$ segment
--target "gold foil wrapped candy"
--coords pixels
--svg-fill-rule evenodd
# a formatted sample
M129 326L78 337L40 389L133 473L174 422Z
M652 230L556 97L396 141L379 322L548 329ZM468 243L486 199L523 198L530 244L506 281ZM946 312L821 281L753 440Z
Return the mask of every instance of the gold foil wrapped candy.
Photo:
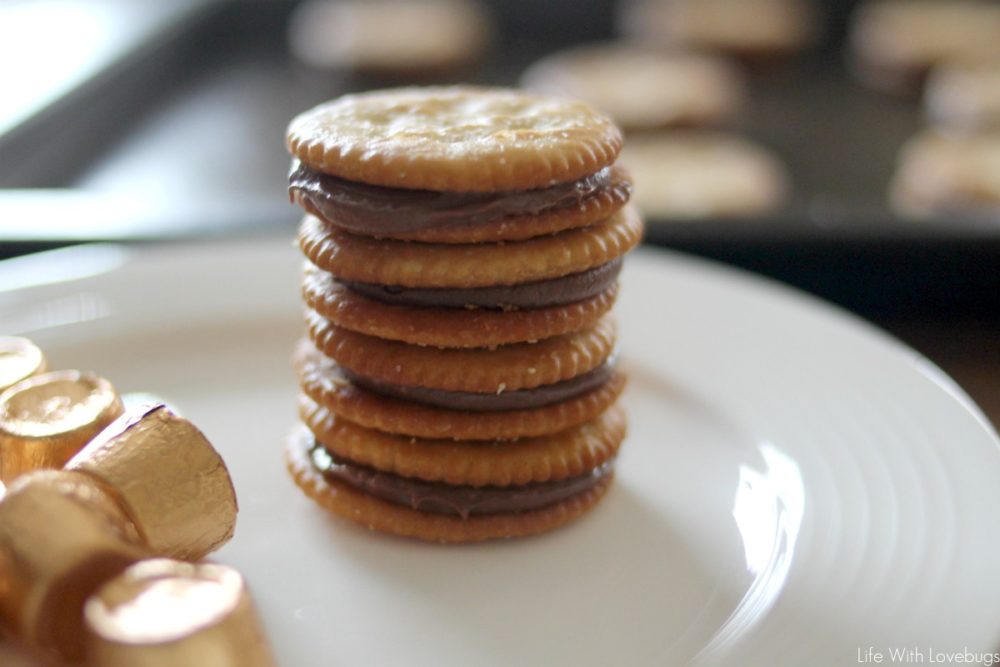
M74 454L123 412L124 408L116 390L108 381L92 373L76 371L57 371L32 377L7 388L0 396L0 476L8 485L20 475L37 469L62 467Z
M92 477L114 493L142 539L154 553L184 560L197 560L218 548L233 536L238 508L235 491L224 462L202 433L191 423L175 414L161 403L133 407L89 443L67 463L66 468Z
M221 457L197 428L157 402L124 409L121 398L108 382L91 373L65 371L23 378L44 369L44 357L28 340L0 338L0 382L14 381L0 396L0 562L0 637L12 636L25 648L75 661L84 655L84 604L94 591L110 581L108 596L131 591L138 597L102 621L98 610L95 636L113 665L161 664L162 647L141 645L150 635L114 635L114 628L127 633L136 629L127 620L145 617L147 628L171 635L167 644L182 645L179 664L274 665L239 574L220 566L192 565L161 559L136 570L139 578L115 577L143 558L166 555L194 561L223 545L233 535L238 507L232 483ZM107 596L93 599L94 609L112 610ZM233 656L233 662L219 662L223 654Z
M131 522L113 497L86 475L62 471L38 471L23 476L11 485L0 506L0 627L2 633L15 636L31 649L51 651L70 659L81 657L83 645L82 609L87 597L102 584L148 553L140 543Z
M0 337L0 392L13 385L33 375L44 372L46 367L46 360L41 350L28 339L17 337Z
M46 663L39 662L34 655L28 653L20 647L10 643L6 643L0 638L0 664L4 667L52 667Z
M100 588L85 605L85 616L88 633L87 658L91 667L174 667L179 665L223 667L274 667L274 662L252 603L241 576L235 570L216 564L192 564L166 559L154 559L135 564Z

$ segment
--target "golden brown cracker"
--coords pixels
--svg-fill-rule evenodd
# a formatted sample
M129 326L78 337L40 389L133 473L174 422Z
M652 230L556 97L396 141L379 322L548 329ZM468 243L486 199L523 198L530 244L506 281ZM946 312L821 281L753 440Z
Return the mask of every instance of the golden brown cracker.
M500 346L494 349L450 349L413 345L364 335L336 326L312 311L307 311L307 326L310 339L323 354L358 375L400 385L425 387L450 391L489 393L526 389L567 380L595 369L606 361L613 351L616 338L616 326L610 315L604 317L590 328L549 338L535 343L518 343Z
M312 442L311 434L303 427L289 438L285 451L286 466L296 484L311 498L327 511L360 524L372 530L430 541L451 543L472 542L532 535L554 529L580 516L595 505L605 494L613 478L613 473L607 475L589 490L556 504L531 511L474 516L466 518L422 512L384 501L354 489L343 483L327 480L313 467L308 453Z
M299 114L288 127L286 141L289 151L311 169L355 181L394 188L486 192L540 188L556 183L578 180L612 163L622 146L621 132L608 117L579 102L537 96L513 90L458 86L452 87L400 88L344 96Z
M379 395L344 380L332 361L317 353L302 356L300 351L298 369L301 388L308 397L343 418L364 427L385 432L430 439L477 440L506 440L552 434L591 420L606 410L617 400L626 383L625 375L618 371L602 386L568 400L538 408L497 412L473 412L446 409Z
M511 243L490 243L457 245L416 243L375 239L347 234L333 228L314 216L306 216L299 229L299 246L313 264L343 280L375 284L431 288L466 288L516 284L555 278L588 270L620 257L640 242L643 229L641 218L633 207L627 206L603 222L587 227Z
M617 286L582 301L569 304L508 311L481 309L433 308L387 304L368 298L349 289L334 279L332 275L308 264L303 278L302 295L307 306L336 326L369 336L417 345L451 348L493 347L506 344L540 340L590 327L610 310L616 299Z
M423 439L389 434L359 426L336 415L334 411L304 396L300 400L300 416L320 444L335 456L400 476L467 486L507 486L559 480L582 475L615 457L626 431L625 415L621 407L613 406L592 420L551 435L494 442Z

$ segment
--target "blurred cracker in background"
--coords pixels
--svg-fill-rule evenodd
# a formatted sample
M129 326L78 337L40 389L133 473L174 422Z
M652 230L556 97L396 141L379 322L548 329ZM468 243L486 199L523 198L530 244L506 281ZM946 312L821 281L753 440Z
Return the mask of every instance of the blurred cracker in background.
M370 0L363 2L355 0L310 0L299 5L289 19L288 34L290 51L299 61L315 69L357 71L375 74L415 76L446 72L474 62L484 54L491 40L492 30L488 16L480 5L470 0Z
M975 64L946 64L934 69L929 79L925 93L925 104L928 117L939 127L953 131L966 132L1000 129L1000 57L996 60Z
M918 92L928 72L936 65L947 62L976 62L1000 57L1000 4L971 0L882 0L861 5L852 17L849 33L852 66L859 79L868 87L895 94L914 94Z
M813 3L801 0L635 0L622 4L619 21L621 32L628 36L653 43L717 51L753 61L765 61L786 56L805 49L816 42L820 33L818 19Z
M784 204L789 192L789 180L785 169L777 157L751 141L732 134L704 131L675 131L631 140L623 150L622 161L634 179L635 191L633 200L650 220L691 220L733 218L751 218L774 210Z
M612 116L623 129L630 130L682 127L716 126L732 120L745 102L745 81L737 69L720 57L677 51L664 51L623 43L609 42L582 46L552 54L540 60L526 70L521 79L522 86L541 92L584 100Z
M890 201L897 213L905 217L954 219L963 218L996 220L1000 212L1000 132L981 133L969 136L946 135L929 129L911 140L901 151L897 170L890 189Z

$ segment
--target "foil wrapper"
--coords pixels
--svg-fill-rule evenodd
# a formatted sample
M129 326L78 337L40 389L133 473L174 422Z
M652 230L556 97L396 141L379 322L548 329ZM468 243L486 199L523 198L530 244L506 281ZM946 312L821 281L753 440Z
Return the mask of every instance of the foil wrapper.
M217 549L230 539L234 532L238 506L232 482L223 460L202 433L188 421L178 416L161 403L133 407L90 442L67 463L66 469L84 473L98 480L116 495L141 537L155 554L194 561Z
M46 373L21 381L0 394L0 476L7 485L19 476L32 470L61 467L89 441L122 414L124 407L114 387L106 380L92 373L72 370Z
M29 340L21 337L0 337L0 392L17 383L31 376L45 372L47 364L45 357L41 350Z
M4 667L52 667L51 664L41 662L35 656L28 653L18 646L10 642L6 643L0 638L0 664Z
M85 620L88 633L87 660L90 667L174 667L178 665L212 665L216 667L274 667L275 663L243 579L234 569L214 564L193 564L167 559L154 559L135 564L100 588L85 604Z
M62 471L38 471L23 476L11 485L0 506L0 631L16 637L27 647L71 660L81 658L83 650L83 606L87 598L102 584L148 554L129 519L112 496L86 475Z

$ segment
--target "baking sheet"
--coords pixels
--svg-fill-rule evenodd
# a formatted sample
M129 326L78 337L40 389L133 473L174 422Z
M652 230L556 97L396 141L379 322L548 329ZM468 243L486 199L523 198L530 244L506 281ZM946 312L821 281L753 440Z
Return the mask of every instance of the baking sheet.
M65 210L65 188L72 194L130 210L136 225L108 225L99 210L75 225L46 226L43 221L59 217L58 197L37 197L30 219L23 214L25 192L0 194L0 211L6 243L2 255L75 240L153 239L174 236L262 233L291 234L298 212L286 204L285 178L288 162L282 139L287 121L299 111L338 94L401 82L311 71L295 63L287 53L285 29L290 3L211 3L184 25L91 86L79 109L63 108L48 121L48 128L69 126L81 141L64 143L65 159L32 186L60 189ZM886 206L885 194L898 149L923 124L919 104L867 91L851 79L838 48L809 53L789 64L751 71L751 102L737 129L776 151L791 172L795 192L788 206L770 217L754 220L650 221L646 240L730 262L797 284L862 312L999 313L1000 225L962 220L909 221L896 218ZM482 65L444 80L509 85L539 56L573 42L611 36L610 3L578 25L518 22L520 15L499 2L502 30L520 36L493 50ZM84 101L102 98L102 91L115 93L114 112L86 113ZM32 142L44 142L44 123Z

